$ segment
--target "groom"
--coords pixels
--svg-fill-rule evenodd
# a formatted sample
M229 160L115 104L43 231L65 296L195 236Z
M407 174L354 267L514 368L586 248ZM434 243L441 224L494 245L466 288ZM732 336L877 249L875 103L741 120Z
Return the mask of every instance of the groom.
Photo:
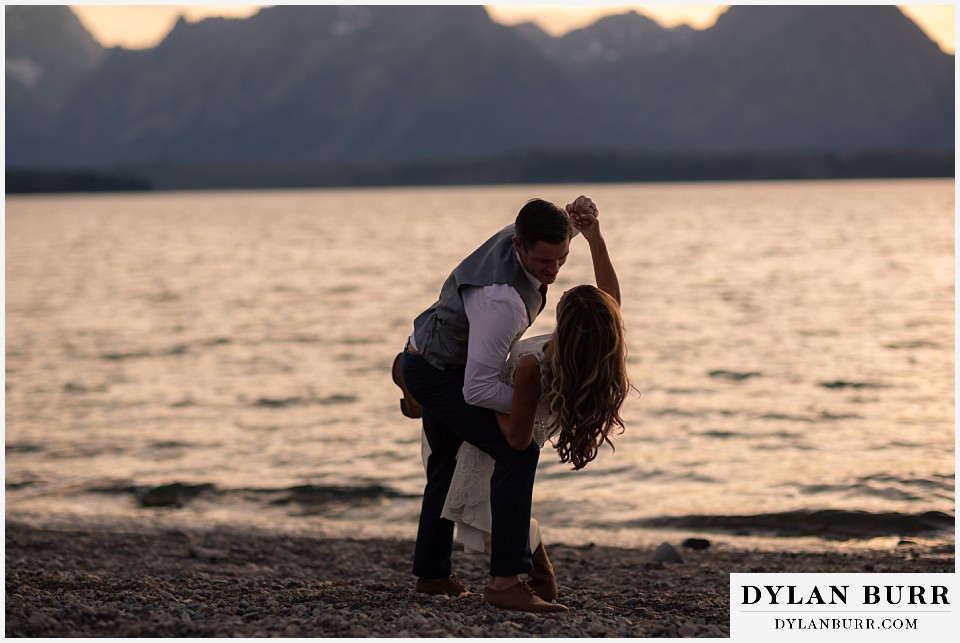
M454 523L440 517L456 464L457 451L465 440L494 458L495 467L491 483L492 538L489 585L483 591L483 601L505 609L536 612L567 611L564 606L542 600L518 576L533 569L528 537L533 485L540 450L535 441L522 452L511 448L499 427L493 410L510 413L513 389L498 379L511 346L532 324L546 303L546 290L565 263L574 229L567 211L551 203L536 198L522 207L514 223L497 233L456 266L443 285L438 300L414 320L414 328L400 361L401 387L405 387L404 413L415 418L422 407L423 429L431 450L427 463L427 473L413 566L416 593L459 595L468 590L453 574L450 561ZM596 210L590 200L582 196L566 208L570 214Z

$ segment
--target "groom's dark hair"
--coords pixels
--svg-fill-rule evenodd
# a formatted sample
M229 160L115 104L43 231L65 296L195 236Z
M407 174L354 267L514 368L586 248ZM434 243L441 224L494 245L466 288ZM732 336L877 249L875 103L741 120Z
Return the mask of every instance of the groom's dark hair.
M527 202L521 209L517 216L515 223L516 235L525 249L529 249L538 242L542 241L554 245L563 243L570 240L573 234L573 229L569 216L563 208L544 200L535 198Z

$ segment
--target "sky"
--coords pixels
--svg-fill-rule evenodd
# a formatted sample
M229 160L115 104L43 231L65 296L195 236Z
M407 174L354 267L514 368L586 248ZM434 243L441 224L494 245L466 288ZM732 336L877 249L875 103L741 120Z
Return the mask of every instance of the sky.
M128 48L147 48L157 45L173 26L181 14L192 22L210 16L247 17L260 9L258 5L131 5L71 5L86 27L104 46L120 46ZM534 21L550 34L560 35L576 28L586 26L602 16L635 10L654 19L664 26L670 27L683 24L702 29L711 26L728 5L691 5L683 4L627 5L579 4L561 3L546 5L512 3L486 6L493 19L505 24ZM938 5L899 5L903 11L913 19L948 53L955 52L955 6L951 3Z

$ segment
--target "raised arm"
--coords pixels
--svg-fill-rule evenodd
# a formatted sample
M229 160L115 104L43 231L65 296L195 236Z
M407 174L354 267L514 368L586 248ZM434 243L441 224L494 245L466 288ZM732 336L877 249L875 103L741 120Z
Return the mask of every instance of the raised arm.
M599 218L599 212L595 204L588 198L584 196L579 196L574 203L566 206L573 225L578 229L589 244L597 287L615 298L619 306L621 300L619 282L604 240L600 231Z
M498 422L501 430L512 448L518 451L523 451L529 446L533 438L534 423L541 392L539 363L534 355L527 355L520 358L517 362L514 374L514 393L511 408L509 415L501 412L496 413Z

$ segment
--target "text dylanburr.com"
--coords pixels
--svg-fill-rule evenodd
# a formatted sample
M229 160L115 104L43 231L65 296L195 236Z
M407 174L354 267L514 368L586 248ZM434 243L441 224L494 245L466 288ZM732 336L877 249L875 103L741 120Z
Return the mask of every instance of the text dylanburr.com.
M886 640L917 641L953 640L960 624L960 613L956 604L960 599L956 574L863 573L858 574L805 573L733 573L730 579L730 617L731 639L737 641L765 641L791 639L827 641L875 641L879 638Z

